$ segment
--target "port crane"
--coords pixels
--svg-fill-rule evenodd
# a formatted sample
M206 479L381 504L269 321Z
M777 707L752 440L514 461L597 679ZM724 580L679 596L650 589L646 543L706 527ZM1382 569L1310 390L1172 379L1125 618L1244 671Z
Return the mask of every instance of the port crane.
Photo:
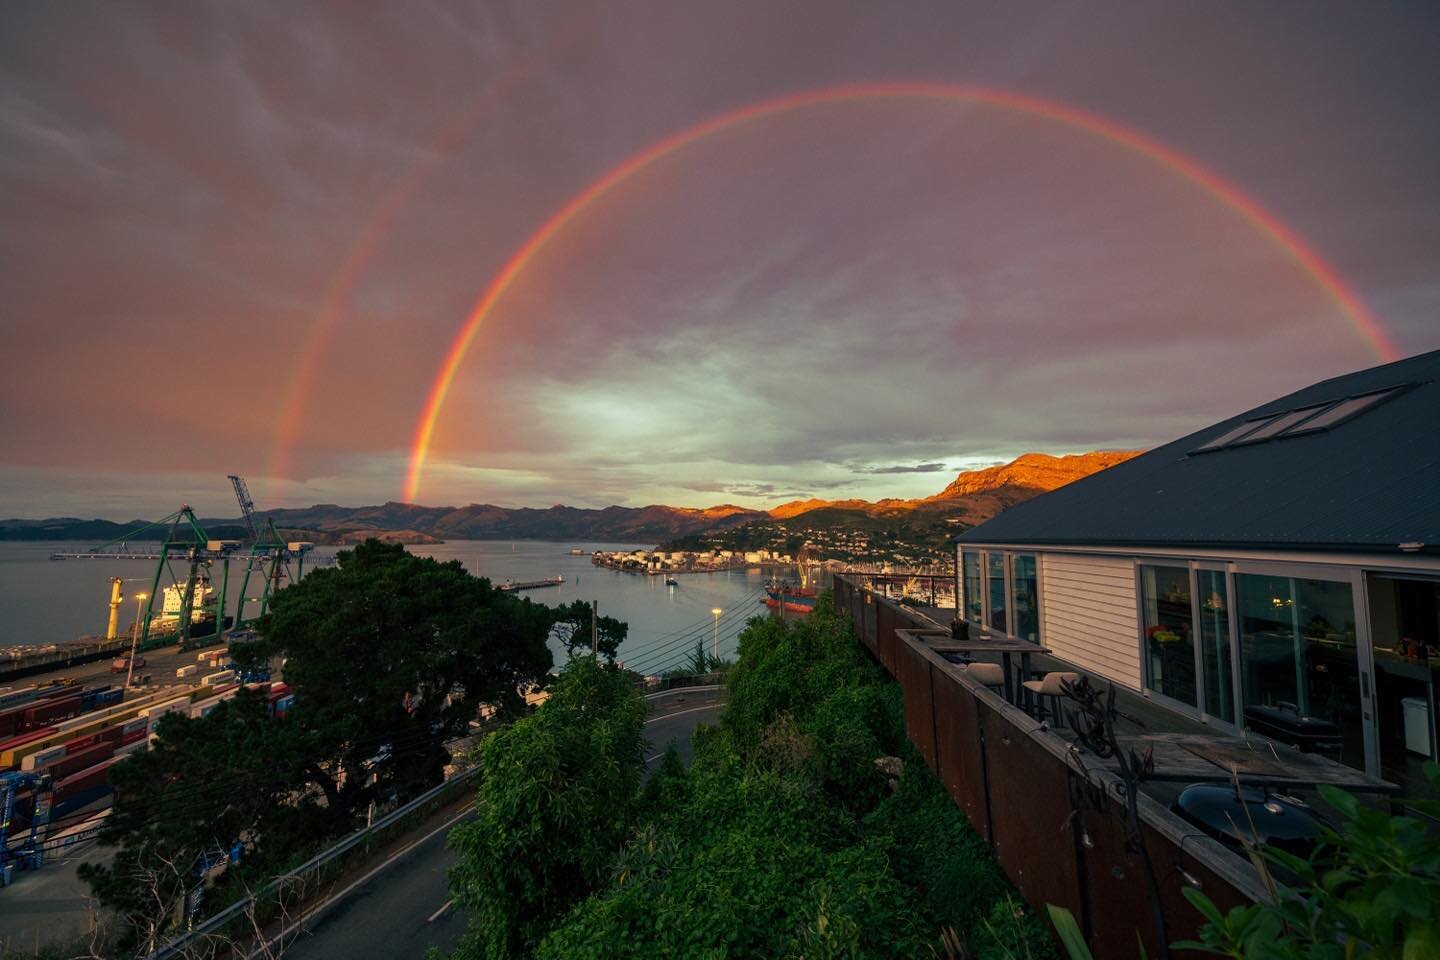
M43 859L43 852L40 843L40 828L49 822L51 780L48 774L25 771L0 772L0 883L4 883L6 863L17 860L23 869L39 869ZM10 833L18 795L28 787L34 802L27 836L17 848L12 847Z
M243 478L237 475L229 475L249 535L250 549L246 562L235 619L236 628L253 623L264 616L275 592L283 586L286 579L295 582L303 576L305 559L315 545L308 541L285 541L271 518L265 518L263 525L258 522L247 486ZM260 596L253 598L249 597L249 588L252 577L258 577L261 584ZM253 600L259 603L258 613L249 619L245 617L246 605Z

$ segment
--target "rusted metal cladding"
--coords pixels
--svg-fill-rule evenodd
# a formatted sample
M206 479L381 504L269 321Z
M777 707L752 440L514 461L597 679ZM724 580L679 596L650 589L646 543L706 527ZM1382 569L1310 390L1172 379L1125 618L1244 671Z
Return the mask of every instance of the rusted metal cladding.
M1036 742L982 702L979 710L984 732L986 767L989 784L991 838L998 860L1029 903L1038 910L1048 903L1063 906L1079 914L1082 907L1072 827L1068 768ZM1123 956L1096 950L1096 957Z
M932 694L936 736L936 755L940 778L947 792L982 836L990 836L986 807L985 769L974 696L959 680L944 670L935 670L932 679Z
M1248 905L1250 901L1217 875L1200 863L1193 854L1193 841L1190 846L1191 856L1184 855L1179 846L1148 826L1145 830L1146 842L1158 878L1169 940L1196 940L1205 918L1183 897L1183 888L1193 881L1225 913L1235 906ZM1146 943L1149 957L1158 953L1148 937ZM1200 956L1189 952L1179 952L1176 957Z
M876 612L877 653L881 662L892 676L897 676L896 653L897 640L894 634L896 619L894 609L890 604L877 601L874 605Z
M899 668L899 680L903 690L904 717L907 736L916 747L932 771L936 770L936 755L929 661L907 644L897 640L897 661Z

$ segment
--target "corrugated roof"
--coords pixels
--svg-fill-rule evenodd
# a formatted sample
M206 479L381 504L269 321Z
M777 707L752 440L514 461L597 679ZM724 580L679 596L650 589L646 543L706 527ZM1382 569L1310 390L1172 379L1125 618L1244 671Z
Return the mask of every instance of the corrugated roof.
M1424 543L1429 554L1440 550L1440 350L1318 383L1192 434L1123 463L1016 506L955 538L962 542L1081 545L1278 547L1344 551L1398 551L1399 543ZM1194 454L1198 447L1250 420L1402 384L1410 387L1330 429Z

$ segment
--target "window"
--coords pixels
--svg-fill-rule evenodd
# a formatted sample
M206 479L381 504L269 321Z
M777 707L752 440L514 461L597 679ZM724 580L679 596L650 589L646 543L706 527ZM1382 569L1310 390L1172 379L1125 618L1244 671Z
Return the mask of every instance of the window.
M1399 387L1384 391L1365 395L1344 400L1328 409L1314 419L1298 425L1289 433L1298 434L1326 429L1366 410L1399 391Z
M989 606L988 624L991 628L1007 633L1005 567L1003 552L986 553L986 575Z
M1013 635L1032 642L1039 642L1039 619L1038 586L1036 567L1036 559L1034 555L1016 554L1011 556L1011 577L1013 588Z
M1257 442L1269 439L1282 433L1324 409L1326 405L1322 404L1295 410L1275 418L1257 430L1233 441L1237 443L1247 443Z
M1338 759L1352 767L1365 768L1354 602L1351 584L1346 582L1238 572L1235 577L1245 726L1283 741L1298 729L1317 739L1328 738L1338 747Z
M1262 418L1248 421L1223 433L1212 440L1202 445L1192 452L1198 452L1219 449L1249 434L1263 425L1272 422L1274 418Z
M1188 567L1141 565L1140 573L1143 620L1146 686L1151 690L1191 706L1197 706L1195 647L1192 625L1190 573Z
M980 556L976 551L963 551L962 558L964 585L965 618L977 624L981 623L983 618L983 596L981 579Z
M1204 712L1229 723L1236 723L1233 689L1233 675L1226 579L1224 571L1210 569L1196 570L1197 593L1199 601L1199 640L1202 660Z

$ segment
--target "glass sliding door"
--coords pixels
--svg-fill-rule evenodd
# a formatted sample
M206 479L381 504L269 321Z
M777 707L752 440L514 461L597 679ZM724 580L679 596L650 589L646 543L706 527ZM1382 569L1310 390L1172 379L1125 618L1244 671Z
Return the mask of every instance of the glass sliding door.
M1038 642L1039 630L1039 606L1036 556L1027 554L1016 554L1011 556L1011 577L1013 589L1013 635L1027 641Z
M1235 576L1245 726L1274 738L1331 754L1352 767L1365 769L1364 729L1353 588L1350 582L1239 572Z
M966 549L962 554L964 601L964 617L977 625L983 623L983 599L980 554Z
M1229 723L1235 723L1234 684L1231 650L1231 635L1225 571L1220 570L1198 569L1196 573L1199 625L1199 641L1201 654L1204 698L1203 707L1205 713Z
M1184 566L1147 565L1140 565L1140 573L1145 683L1150 690L1192 707L1197 707L1196 654L1192 623L1193 611L1189 568Z
M986 573L988 604L988 626L1003 633L1007 632L1007 615L1004 553L999 552L986 553Z

